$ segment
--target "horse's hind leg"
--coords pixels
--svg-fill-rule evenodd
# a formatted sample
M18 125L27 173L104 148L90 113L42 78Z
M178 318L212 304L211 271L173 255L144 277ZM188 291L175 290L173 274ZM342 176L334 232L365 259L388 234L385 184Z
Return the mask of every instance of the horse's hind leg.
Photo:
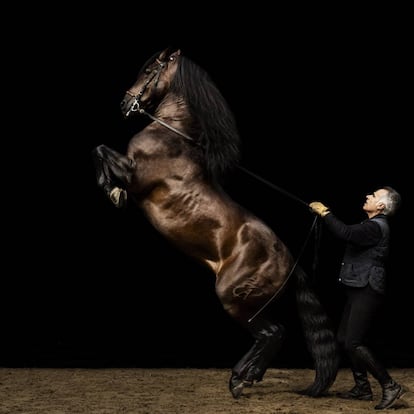
M130 183L133 170L135 166L135 161L115 151L104 145L100 145L92 151L92 155L95 166L98 186L102 188L106 194L115 205L117 207L121 207L125 206L127 199L127 193L124 187Z
M284 328L280 325L275 324L263 319L253 320L248 326L248 329L256 340L251 348L232 369L232 374L229 383L229 388L234 398L239 398L242 393L244 387L252 386L254 382L261 381L271 361L280 348L284 337Z

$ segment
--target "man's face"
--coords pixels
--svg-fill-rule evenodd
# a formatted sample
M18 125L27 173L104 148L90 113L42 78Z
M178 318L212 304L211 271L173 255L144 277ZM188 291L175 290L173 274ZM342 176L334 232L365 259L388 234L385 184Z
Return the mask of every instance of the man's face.
M363 206L363 210L368 213L378 213L382 211L384 207L384 205L380 200L383 196L387 194L387 191L384 189L379 189L371 193L366 196L366 200Z

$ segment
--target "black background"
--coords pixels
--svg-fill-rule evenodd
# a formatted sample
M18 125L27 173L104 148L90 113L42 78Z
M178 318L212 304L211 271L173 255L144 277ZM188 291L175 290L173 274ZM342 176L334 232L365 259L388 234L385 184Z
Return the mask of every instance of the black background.
M222 309L214 291L214 276L176 250L151 228L138 211L115 209L96 185L90 150L102 142L123 153L131 136L147 124L147 119L122 120L119 104L126 89L132 85L142 64L155 52L172 44L209 73L233 110L243 143L242 166L273 185L237 170L226 185L226 190L238 201L267 222L297 256L305 244L314 218L300 201L321 200L348 224L365 219L362 207L366 193L388 184L396 188L403 196L403 206L393 221L393 237L386 308L373 328L375 348L389 366L414 366L411 225L410 221L412 110L410 47L404 10L381 10L379 15L353 10L320 10L267 11L237 10L244 18L215 9L162 10L155 8L77 10L66 8L48 11L54 18L40 20L41 10L28 11L9 38L5 88L11 91L5 117L3 258L1 319L2 331L0 365L15 366L231 366L250 348L251 340ZM314 242L311 236L300 262L312 277L328 313L336 324L343 305L343 293L336 281L343 245L323 231L317 271L313 273ZM290 292L280 302L280 320L284 323L288 334L284 347L274 363L279 366L309 366L310 362Z

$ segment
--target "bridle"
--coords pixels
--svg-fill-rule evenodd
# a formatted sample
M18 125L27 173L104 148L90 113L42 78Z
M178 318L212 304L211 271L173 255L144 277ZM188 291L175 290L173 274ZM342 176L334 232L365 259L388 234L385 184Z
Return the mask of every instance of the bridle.
M166 66L166 62L160 61L157 57L156 61L158 64L151 72L150 76L148 78L145 82L138 94L134 94L129 90L126 91L126 95L128 95L135 99L134 101L129 109L125 115L127 118L131 112L135 112L146 113L141 106L142 104L141 99L149 85L154 79L155 83L155 86L157 86L161 72ZM168 59L172 60L175 58L171 57Z
M198 143L191 137L179 130L166 123L160 119L155 117L146 111L142 106L141 99L149 85L155 79L155 88L158 82L161 72L166 66L167 62L160 61L157 57L156 61L158 64L158 66L152 70L151 75L146 81L137 95L134 94L129 90L126 91L126 95L130 96L135 99L128 111L127 111L125 116L128 117L131 112L138 112L147 116L154 121L160 124L181 136L190 141L194 144ZM169 61L174 60L174 57L170 56Z

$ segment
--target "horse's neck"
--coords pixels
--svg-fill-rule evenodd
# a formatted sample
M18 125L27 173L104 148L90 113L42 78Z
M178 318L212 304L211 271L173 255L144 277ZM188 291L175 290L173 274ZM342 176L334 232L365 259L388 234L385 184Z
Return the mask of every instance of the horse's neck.
M187 106L185 105L184 101L180 102L176 101L165 101L159 106L155 112L155 116L150 116L154 121L166 128L180 135L185 139L191 141L195 141L195 137L190 135L195 133L195 124L192 120L188 112Z
M175 123L182 123L187 124L191 121L187 105L183 99L171 95L167 95L161 102L155 111L154 115L156 118L168 123L168 122Z

